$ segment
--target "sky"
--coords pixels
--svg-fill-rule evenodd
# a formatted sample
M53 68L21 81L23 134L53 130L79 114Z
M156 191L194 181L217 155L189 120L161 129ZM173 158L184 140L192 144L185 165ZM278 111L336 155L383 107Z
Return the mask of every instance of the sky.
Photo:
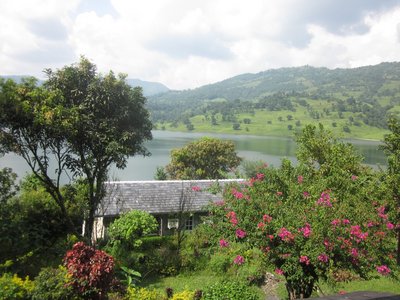
M45 68L58 69L77 62L82 54L96 64L99 72L105 73L112 69L115 73L125 73L131 78L159 82L174 90L189 89L216 82L244 73L255 73L271 69L309 65L317 67L340 68L350 68L400 60L400 0L198 0L29 0L1 0L0 5L0 75L31 75L43 79Z

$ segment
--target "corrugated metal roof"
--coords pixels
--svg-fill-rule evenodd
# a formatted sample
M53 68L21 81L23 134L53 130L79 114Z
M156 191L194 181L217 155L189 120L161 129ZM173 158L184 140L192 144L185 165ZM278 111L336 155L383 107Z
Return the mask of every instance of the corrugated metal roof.
M185 211L196 212L205 210L205 206L211 202L222 200L222 193L213 194L216 185L220 186L222 191L224 185L235 182L243 182L243 179L224 179L222 180L198 180L184 181L178 180L156 181L118 181L106 183L107 191L107 195L102 204L98 206L97 215L116 215L133 209L146 211L153 214L164 214Z

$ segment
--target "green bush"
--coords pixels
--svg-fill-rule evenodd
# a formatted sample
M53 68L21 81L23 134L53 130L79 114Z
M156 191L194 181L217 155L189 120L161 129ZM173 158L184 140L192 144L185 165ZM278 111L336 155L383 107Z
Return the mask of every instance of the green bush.
M181 265L185 270L194 271L200 270L204 269L207 265L210 259L211 252L210 251L210 237L211 235L209 226L204 226L201 224L192 231L188 233L186 239L183 241L180 253L181 259Z
M111 244L119 240L124 246L134 248L141 246L142 242L142 237L149 234L153 233L158 229L158 224L155 218L147 212L135 210L132 210L127 213L122 215L111 224L108 230L109 239Z
M201 299L208 300L220 300L224 299L229 300L236 300L236 299L240 300L244 299L249 300L255 300L259 299L258 294L248 286L241 282L233 281L222 281L208 287L203 291L203 298Z
M72 287L68 285L69 278L65 267L59 266L59 268L45 268L39 273L34 282L35 284L34 288L32 292L32 300L51 300L55 299L62 300L66 299L67 300L72 298Z
M194 292L192 291L185 290L174 294L172 298L170 299L175 300L193 300L194 298Z
M160 300L164 297L155 290L151 290L144 288L139 288L129 287L127 290L126 300Z
M23 279L19 277L15 274L13 275L6 273L0 277L0 299L9 300L21 300L28 299L34 287L34 283L27 277Z
M232 261L229 254L222 252L218 252L213 255L212 255L210 260L208 264L208 268L212 271L218 274L225 274L228 269Z

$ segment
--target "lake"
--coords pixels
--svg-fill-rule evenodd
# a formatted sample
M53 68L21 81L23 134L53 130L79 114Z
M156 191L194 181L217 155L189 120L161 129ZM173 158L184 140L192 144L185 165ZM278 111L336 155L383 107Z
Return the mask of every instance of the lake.
M174 148L179 148L192 141L200 138L204 136L210 136L228 140L232 140L235 144L238 155L247 160L262 160L266 162L270 165L279 166L282 158L287 158L296 163L295 155L296 145L292 138L276 137L268 137L240 135L189 133L181 132L159 131L153 131L153 140L146 143L146 147L153 154L149 157L138 156L129 158L126 169L120 170L112 168L110 174L111 179L128 181L131 180L153 180L156 168L168 164L170 160L170 151ZM359 140L346 140L354 145L364 158L365 163L374 167L379 166L385 166L386 162L385 156L379 148L380 142ZM0 158L0 168L6 167L10 167L18 174L19 178L23 177L29 170L24 160L13 154L8 154ZM68 179L64 178L64 184Z

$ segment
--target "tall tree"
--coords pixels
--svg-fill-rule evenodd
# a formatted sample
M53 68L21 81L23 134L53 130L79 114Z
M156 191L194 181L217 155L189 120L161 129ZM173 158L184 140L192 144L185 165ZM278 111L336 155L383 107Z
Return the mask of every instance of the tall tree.
M169 176L174 179L220 179L226 177L226 173L240 164L241 158L237 156L233 142L220 140L215 138L206 137L193 142L179 149L175 149L171 151L171 162L166 167L166 171Z
M44 70L48 78L43 87L36 87L30 82L28 93L9 111L3 103L14 103L24 86L9 83L13 88L9 94L2 90L1 105L2 114L1 123L1 142L6 150L16 152L26 160L34 173L45 183L46 187L63 211L64 201L59 190L59 175L67 169L73 178L84 178L87 185L86 205L87 209L85 236L91 237L95 212L98 205L104 195L104 183L107 179L109 167L114 164L119 168L125 168L128 157L136 154L149 155L147 149L143 146L143 142L152 138L151 131L152 126L145 105L146 99L143 95L141 88L131 88L125 81L125 75L116 76L111 71L104 76L97 73L96 66L84 57L78 63L55 71L50 69ZM49 162L49 154L55 156L57 163L56 180L50 177ZM13 117L13 112L23 112L20 118ZM8 113L3 116L3 111Z

